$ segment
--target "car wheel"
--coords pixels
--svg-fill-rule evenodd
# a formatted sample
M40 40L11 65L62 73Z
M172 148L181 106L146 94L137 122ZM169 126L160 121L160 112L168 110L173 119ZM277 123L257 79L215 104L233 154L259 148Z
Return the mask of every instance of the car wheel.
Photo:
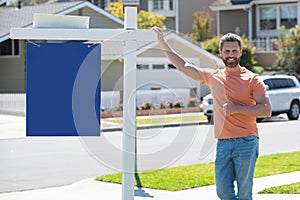
M289 111L287 114L289 120L297 120L299 117L300 109L299 102L295 101L294 100L291 104Z
M260 122L265 118L256 118L256 122Z

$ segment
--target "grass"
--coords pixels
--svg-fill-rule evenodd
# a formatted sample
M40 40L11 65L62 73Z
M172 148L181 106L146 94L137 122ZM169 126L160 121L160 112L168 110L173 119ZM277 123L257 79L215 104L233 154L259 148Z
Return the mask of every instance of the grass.
M279 186L273 187L265 189L259 192L259 194L300 194L300 182L296 183L290 184Z
M135 181L135 185L141 187L165 190L172 191L176 191L204 186L209 185L215 184L214 175L214 163L208 163L206 164L198 164L194 165L184 166L154 170L139 172L136 176ZM259 157L256 167L255 173L255 177L260 177L273 175L295 171L300 171L300 152L292 152L294 153L278 154L263 156ZM121 172L116 174L106 175L97 177L96 180L100 181L116 183L122 184L122 176Z
M156 124L160 124L176 122L195 122L205 120L207 120L206 116L202 115L198 115L200 116L180 116L164 117L160 117L158 116L154 117L140 118L138 117L136 122L138 126L139 125L145 125ZM123 119L121 118L113 118L109 119L101 119L107 122L123 124Z

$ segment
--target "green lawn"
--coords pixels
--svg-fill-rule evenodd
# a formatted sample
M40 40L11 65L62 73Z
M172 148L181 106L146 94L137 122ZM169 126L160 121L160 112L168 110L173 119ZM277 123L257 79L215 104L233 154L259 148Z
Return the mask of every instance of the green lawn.
M140 172L136 175L135 182L136 186L148 188L158 189L172 191L176 191L193 188L209 185L215 184L214 175L214 163L209 163L207 164L199 164L169 168ZM300 152L292 152L294 153L278 154L263 156L259 157L256 167L255 173L255 177L260 177L295 171L300 171ZM121 172L116 174L106 175L97 177L96 180L121 184L122 180L122 176Z

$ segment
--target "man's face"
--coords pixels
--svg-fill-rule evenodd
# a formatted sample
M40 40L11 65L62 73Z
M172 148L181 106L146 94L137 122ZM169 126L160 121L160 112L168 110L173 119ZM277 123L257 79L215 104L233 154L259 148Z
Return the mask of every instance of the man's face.
M242 51L239 46L238 43L239 42L233 41L226 41L228 42L224 42L222 49L220 49L220 55L222 59L225 64L226 67L233 68L237 66L239 64L241 56L242 56Z

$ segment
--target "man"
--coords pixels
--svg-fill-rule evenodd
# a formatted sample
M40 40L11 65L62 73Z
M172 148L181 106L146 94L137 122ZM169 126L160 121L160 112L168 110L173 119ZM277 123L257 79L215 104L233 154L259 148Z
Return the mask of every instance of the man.
M215 70L211 69L198 68L186 61L169 46L164 39L161 28L155 27L151 28L157 33L159 45L172 64L180 71L197 81L209 85L214 99L214 126L215 136L218 140L217 145L215 164L215 174L217 195L223 200L252 200L252 192L253 178L256 161L258 154L258 132L256 122L256 117L267 117L271 115L271 106L270 101L265 89L264 85L257 75L248 70L244 67L240 66L239 62L242 55L242 42L240 37L231 33L226 34L221 39L219 53L225 65L225 69L219 69ZM234 180L237 184L238 191L236 192L234 188Z

